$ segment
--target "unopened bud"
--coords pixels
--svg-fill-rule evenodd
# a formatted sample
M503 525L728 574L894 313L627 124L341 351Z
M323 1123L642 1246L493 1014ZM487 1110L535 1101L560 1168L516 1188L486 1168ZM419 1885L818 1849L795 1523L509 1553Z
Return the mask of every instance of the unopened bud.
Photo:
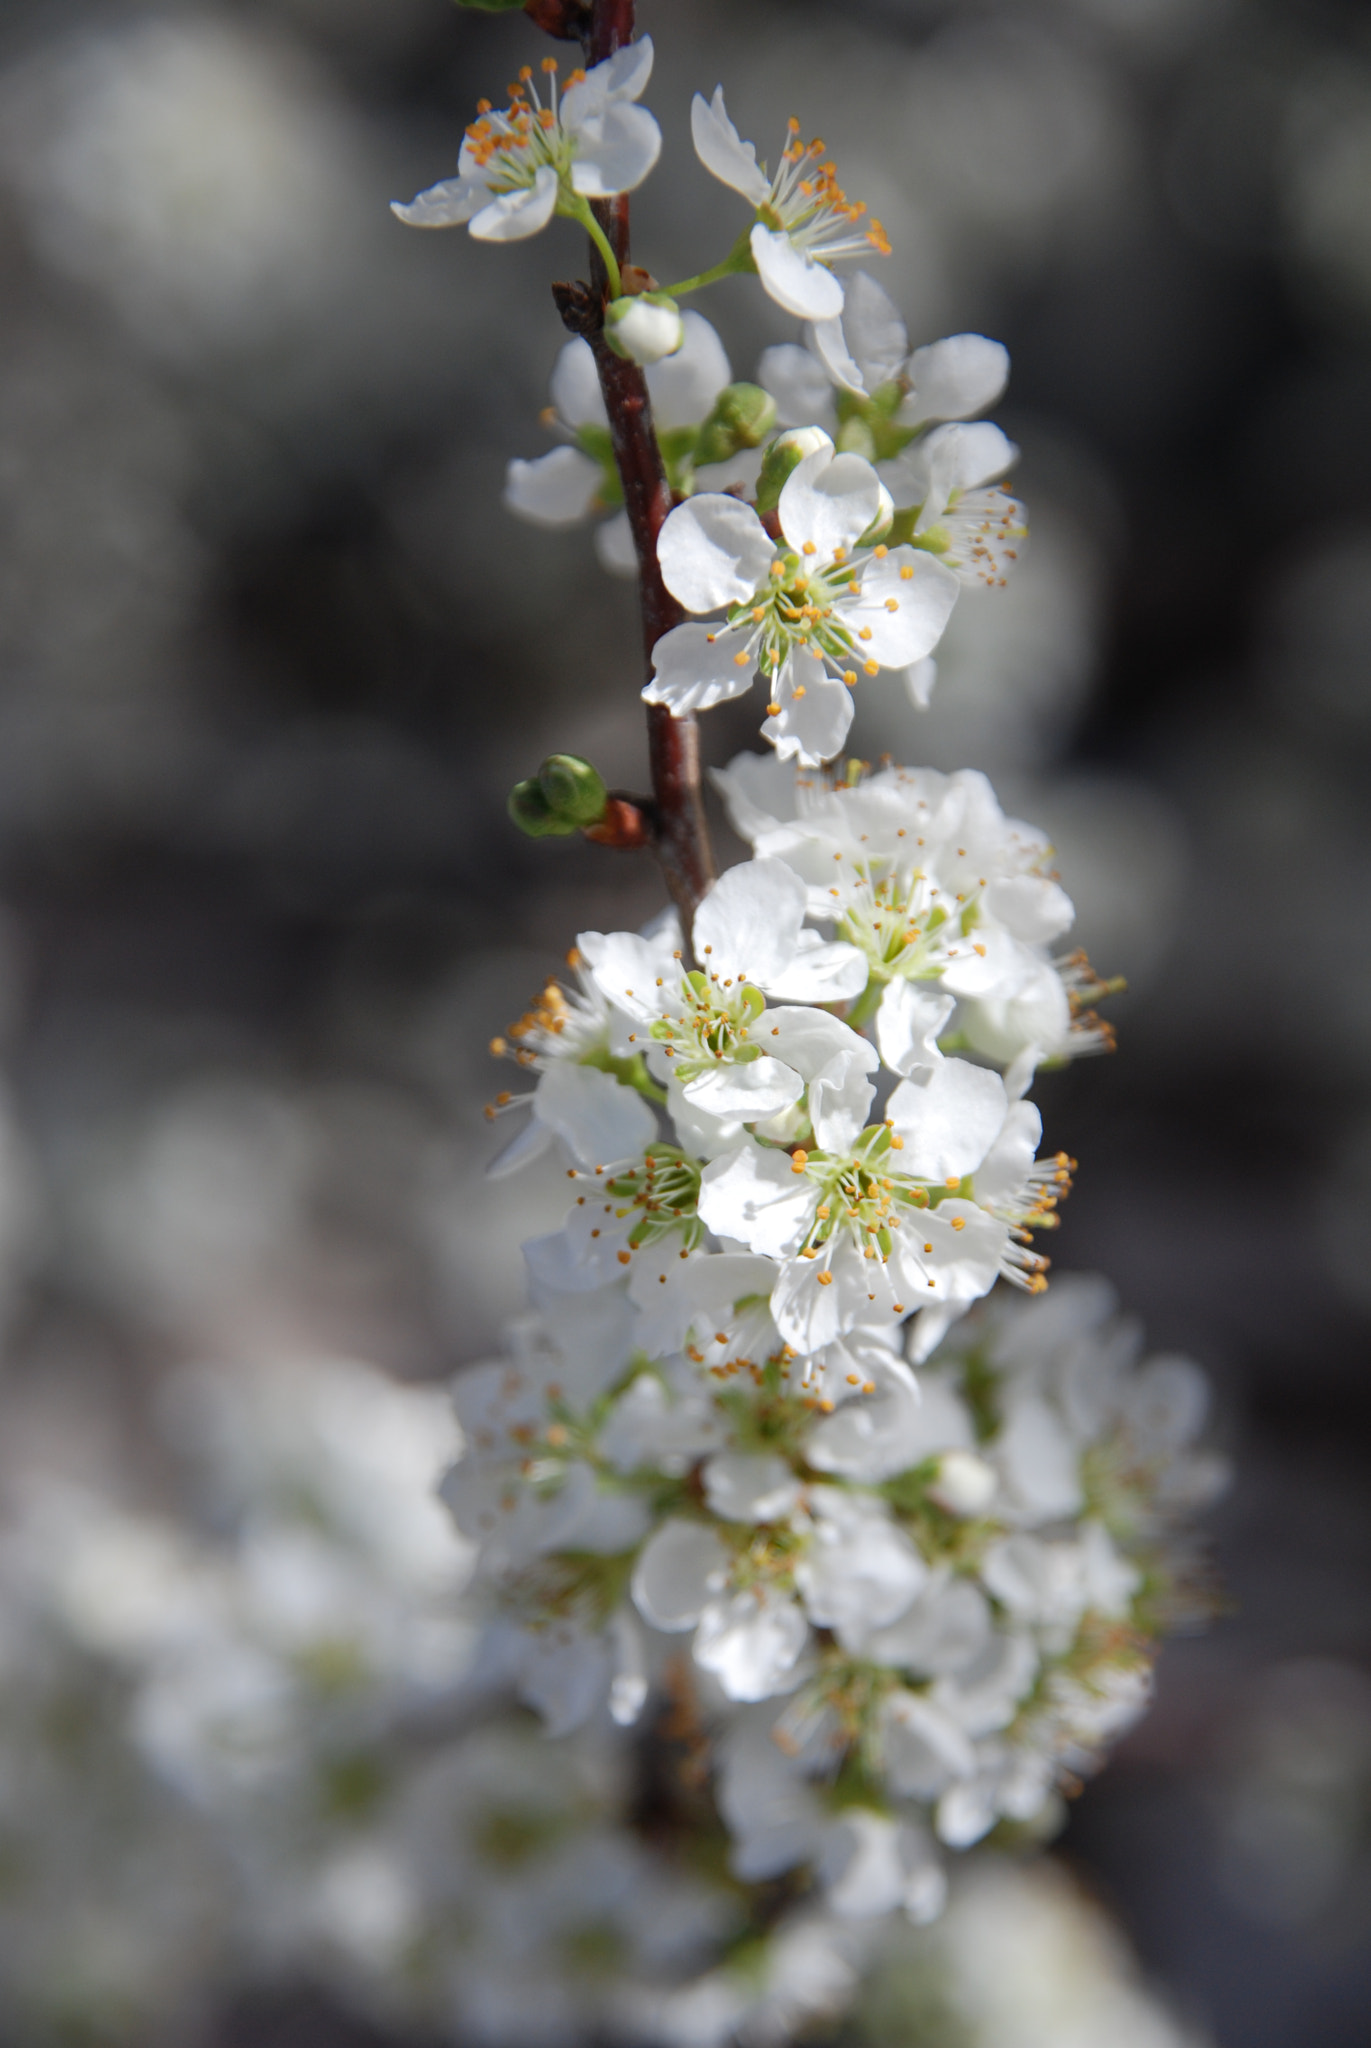
M759 447L775 427L777 407L774 398L760 386L744 382L729 384L719 395L701 428L695 451L696 464L704 465L727 461L740 450Z
M558 829L569 831L593 824L604 814L607 798L606 785L596 769L586 760L565 753L547 757L539 771L538 786L550 812L562 822Z
M564 834L576 828L561 821L552 811L536 779L527 779L517 784L511 792L507 801L507 809L512 822L522 831L532 837Z
M785 482L803 460L822 449L832 449L832 439L817 426L789 430L778 437L766 451L758 482L756 502L758 512L764 514L775 509Z
M948 1513L959 1516L973 1516L984 1511L995 1495L998 1484L997 1475L990 1465L970 1451L956 1449L946 1452L941 1458L936 1478L928 1490L930 1498Z
M676 302L665 293L650 292L614 300L606 309L604 319L605 338L616 354L643 365L650 365L678 352L684 340L683 320Z

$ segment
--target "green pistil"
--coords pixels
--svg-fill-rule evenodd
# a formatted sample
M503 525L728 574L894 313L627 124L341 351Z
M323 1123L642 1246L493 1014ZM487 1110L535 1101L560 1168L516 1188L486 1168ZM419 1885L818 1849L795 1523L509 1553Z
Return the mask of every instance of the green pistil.
M927 1212L950 1195L970 1193L970 1180L960 1181L955 1188L926 1183L899 1171L891 1156L898 1153L898 1140L887 1126L879 1125L866 1128L853 1155L838 1157L816 1152L805 1155L798 1169L816 1184L819 1198L814 1222L799 1255L815 1256L841 1232L846 1232L884 1260L890 1256L894 1232L922 1212Z
M758 988L738 979L731 988L694 969L682 977L683 1012L678 1016L657 1019L649 1028L649 1035L672 1051L676 1076L684 1083L713 1070L719 1063L749 1064L764 1056L765 1048L749 1035L765 1010L765 998Z
M937 935L950 920L949 910L939 902L925 909L918 901L919 886L926 880L920 872L905 882L895 875L873 882L867 877L866 901L850 902L836 924L837 936L860 948L871 964L873 983L933 975L941 961L942 943ZM975 920L974 905L961 913Z
M860 661L851 632L833 616L834 601L856 581L858 567L851 561L823 570L806 568L804 556L791 552L777 558L781 566L748 602L735 607L728 619L729 626L740 631L750 627L757 638L756 660L765 675L775 675L797 646L836 662Z
M634 1208L642 1212L628 1235L628 1244L633 1251L657 1242L676 1231L681 1233L683 1250L691 1250L703 1240L704 1232L696 1214L702 1168L678 1148L658 1142L648 1148L642 1165L619 1173L605 1183L605 1193L616 1205L621 1218Z

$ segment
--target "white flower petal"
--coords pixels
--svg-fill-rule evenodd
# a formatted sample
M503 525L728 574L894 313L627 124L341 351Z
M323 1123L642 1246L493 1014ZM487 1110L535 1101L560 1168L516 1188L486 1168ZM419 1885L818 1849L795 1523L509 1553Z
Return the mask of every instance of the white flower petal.
M666 1521L646 1543L632 1577L632 1596L641 1614L654 1628L673 1633L695 1626L712 1593L723 1581L729 1557L715 1530L705 1524L673 1519Z
M517 1685L518 1697L541 1715L548 1738L557 1739L583 1724L603 1698L609 1670L607 1638L581 1630L541 1629L520 1632L523 1642L522 1666Z
M652 1290L635 1330L635 1346L653 1358L682 1347L696 1318L709 1318L711 1330L733 1311L736 1302L750 1296L768 1297L775 1280L774 1262L751 1254L709 1252L683 1260L677 1258L664 1285ZM636 1293L634 1279L630 1279L630 1295Z
M1031 1511L1036 1519L1047 1521L1080 1513L1084 1502L1078 1450L1061 1417L1040 1395L1020 1391L1009 1400L1003 1427L993 1446L993 1456L1016 1504ZM1002 1588L988 1579L992 1592L1002 1596Z
M654 168L661 151L661 131L655 118L647 109L634 105L615 103L580 129L581 151L570 168L572 188L586 198L604 198L635 190Z
M475 215L470 224L470 233L476 239L495 242L515 241L529 237L546 226L555 211L559 187L557 173L551 166L545 165L537 169L533 187L500 195Z
M854 715L853 694L842 681L829 675L821 662L806 653L794 654L790 667L791 688L781 698L779 710L766 718L761 728L762 735L773 745L779 757L809 768L820 766L840 753ZM804 694L798 695L794 685L798 682Z
M808 1624L797 1602L758 1587L709 1604L702 1617L694 1645L694 1659L701 1668L713 1672L727 1698L742 1702L762 1700L790 1688L795 1667L808 1639Z
M847 346L870 393L895 380L903 370L909 346L906 328L897 308L882 287L868 273L859 271L846 280L842 321Z
M731 1238L768 1257L783 1258L796 1249L811 1224L818 1197L805 1175L793 1173L790 1157L784 1151L766 1150L749 1140L733 1152L710 1162L703 1172L698 1200L698 1216L716 1236Z
M507 467L504 501L508 509L530 522L552 527L577 524L589 515L601 482L600 465L575 448L563 445L532 461L512 460Z
M886 1111L903 1143L901 1170L929 1181L960 1179L980 1167L1003 1128L1008 1104L1000 1075L960 1059L944 1059L924 1082L902 1081L890 1098Z
M722 1060L717 1067L683 1084L683 1094L692 1107L712 1116L755 1122L774 1116L798 1100L805 1088L800 1076L777 1058L765 1057L748 1064Z
M982 899L988 912L1017 938L1029 944L1044 944L1061 935L1074 922L1074 905L1060 885L1045 877L1025 875L992 879Z
M622 578L634 578L638 572L638 558L630 522L626 511L622 511L597 525L594 535L595 552L602 567L609 573Z
M657 1123L649 1104L637 1091L620 1083L608 1072L558 1059L541 1075L535 1097L535 1116L554 1131L583 1168L627 1160L642 1152L656 1135Z
M531 1116L521 1131L501 1149L485 1168L486 1178L501 1180L546 1153L554 1143L554 1132L535 1116Z
M974 1203L954 1196L897 1233L889 1265L892 1281L898 1285L907 1306L943 1301L966 1305L980 1298L994 1285L1009 1238L1007 1225Z
M874 1091L867 1075L874 1063L868 1047L857 1053L841 1051L811 1081L808 1093L809 1110L818 1146L822 1150L837 1154L850 1152L866 1122Z
M955 999L936 986L921 986L902 979L887 984L876 1017L876 1038L884 1065L907 1079L926 1079L943 1058L936 1041L955 1007Z
M766 992L776 999L789 1002L812 1003L850 1000L865 988L868 976L867 960L859 949L842 941L823 941L817 932L801 931L793 960L784 970L767 978Z
M776 549L754 509L724 494L702 494L673 509L664 523L658 541L658 556L666 586L689 611L701 613L748 600L767 576Z
M676 717L708 708L746 692L751 686L755 671L751 659L740 665L735 656L746 649L746 636L721 627L716 632L699 623L687 623L673 629L656 642L652 651L654 678L641 692L645 702L666 704Z
M841 313L844 301L843 286L830 270L797 250L786 233L768 228L759 222L754 225L748 240L762 287L775 302L800 319L819 322L832 319Z
M709 889L696 913L692 933L696 957L704 971L723 980L744 978L766 990L774 976L784 971L795 954L806 908L805 886L783 862L767 859L744 862L730 869Z
M976 1769L976 1752L969 1737L950 1715L926 1698L902 1688L889 1697L882 1716L883 1753L892 1788L904 1797L928 1799L938 1796L953 1780L972 1778Z
M691 109L692 140L699 160L712 175L744 196L755 208L769 196L770 184L757 162L755 145L743 141L727 113L722 86L717 86L711 103L698 93L694 96Z
M724 799L731 824L743 840L751 844L783 822L793 821L796 813L796 771L779 762L773 754L744 752L735 756L725 769L712 769L709 776Z
M907 365L912 387L897 416L901 425L916 426L931 420L964 420L985 408L1001 395L1009 374L1009 355L1003 345L976 334L960 334L916 349Z
M665 1012L664 992L657 986L658 977L664 973L660 947L636 933L609 933L584 932L578 935L577 946L603 996L638 1022L649 1022Z
M1042 1131L1040 1111L1031 1102L1017 1101L1010 1105L1003 1126L990 1151L976 1171L976 1189L979 1200L992 1204L1010 1201L1017 1195L1034 1160Z
M695 484L700 491L741 493L746 497L755 495L765 452L762 448L750 449L743 448L735 451L733 455L717 463L699 465L695 471Z
M768 1009L758 1028L761 1039L772 1052L810 1081L840 1054L852 1055L864 1062L863 1072L873 1072L878 1062L873 1047L849 1026L826 1011L807 1007L787 1006Z
M725 1521L766 1523L784 1520L792 1513L799 1500L801 1485L788 1462L776 1453L718 1452L704 1464L702 1475L706 1501L711 1511Z
M757 366L756 381L776 399L778 425L783 428L817 425L834 435L838 425L831 384L822 365L808 349L790 343L772 346L764 351Z
M573 133L579 133L584 124L599 117L612 105L635 101L640 97L650 78L655 53L651 37L643 37L620 49L590 69L579 83L568 87L561 96L560 109L562 127Z
M868 1483L876 1483L922 1463L924 1459L946 1448L966 1449L975 1441L970 1415L960 1397L935 1376L917 1381L900 1360L890 1360L880 1368L877 1394L845 1402L837 1412L817 1423L809 1436L805 1455L816 1468Z
M785 482L778 505L780 523L788 541L796 548L813 547L816 567L828 563L838 548L850 549L876 518L881 505L881 486L874 469L863 457L821 448L803 459Z
M782 1268L771 1297L771 1311L782 1338L802 1355L814 1353L833 1343L862 1320L869 1320L873 1313L872 1295L883 1308L892 1301L885 1268L877 1262L867 1262L849 1244L840 1247L827 1268L820 1259L790 1258ZM819 1278L826 1269L830 1277L826 1283Z
M849 353L845 336L843 317L811 323L809 333L814 351L832 383L853 393L865 394L866 387L860 367Z
M550 396L560 419L572 429L587 425L607 426L608 419L593 353L588 342L578 337L567 342L560 351L550 378Z
M832 1485L812 1488L809 1502L816 1519L809 1551L794 1570L811 1621L835 1629L843 1646L860 1652L866 1633L896 1621L928 1581L928 1567L906 1535L874 1504Z
M1003 475L1017 460L1019 449L991 422L978 422L970 424L952 424L934 429L917 450L917 459L927 474L927 488L918 522L921 531L939 522L953 494L978 488ZM896 504L906 494L891 488Z
M391 202L391 212L406 224L421 228L443 228L468 222L489 200L489 191L485 184L461 176L439 182L421 192L409 203Z
M960 585L954 573L923 550L899 546L880 560L869 563L862 578L860 596L841 605L842 623L860 636L856 650L864 659L875 660L883 666L902 669L928 654L940 639L960 593Z
M899 1851L899 1828L893 1820L874 1811L853 1808L843 1812L829 1827L817 1871L830 1910L841 1919L868 1919L893 1912L902 1902L905 1878Z
M925 657L899 670L899 675L911 704L917 709L927 709L937 678L937 663L931 657Z
M732 369L722 342L712 324L696 310L683 312L684 339L678 352L650 366L645 372L656 429L665 430L698 425L708 416L720 392L732 381Z

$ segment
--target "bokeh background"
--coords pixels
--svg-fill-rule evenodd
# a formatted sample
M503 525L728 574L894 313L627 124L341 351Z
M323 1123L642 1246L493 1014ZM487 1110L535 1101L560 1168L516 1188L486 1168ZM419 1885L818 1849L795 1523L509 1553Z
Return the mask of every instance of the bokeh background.
M473 102L547 47L523 18L461 14L443 0L4 0L0 44L0 1009L7 1102L0 1146L1 1474L39 1458L155 1498L166 1483L146 1420L161 1377L183 1364L336 1353L421 1380L481 1355L520 1298L519 1240L559 1214L555 1177L483 1185L490 1036L519 1012L580 927L634 924L660 900L646 860L513 833L503 793L554 747L590 754L612 783L643 781L634 597L598 571L588 535L534 533L499 508L504 461L550 445L538 416L559 338L546 284L582 262L569 226L505 251L401 230L385 204L447 173ZM1043 1083L1047 1135L1083 1168L1056 1250L1063 1265L1109 1272L1158 1345L1193 1352L1214 1372L1237 1483L1214 1525L1226 1610L1210 1635L1167 1651L1155 1711L1073 1810L1064 1852L1121 1916L1151 1973L1222 2048L1359 2048L1371 2032L1371 1392L1371 842L1371 21L1351 0L642 0L669 163L634 202L636 253L664 278L711 262L737 231L737 207L689 155L688 97L724 79L739 126L774 155L787 113L821 132L896 248L879 272L919 341L973 327L1008 342L1014 381L997 416L1021 444L1033 545L1011 589L962 602L926 715L871 687L853 745L910 761L990 769L1011 806L1051 827L1095 964L1131 980L1115 1007L1120 1053ZM740 376L793 326L741 279L707 302ZM253 2010L256 2042L339 2043L363 2037L317 2002ZM754 741L756 704L707 721L710 760Z

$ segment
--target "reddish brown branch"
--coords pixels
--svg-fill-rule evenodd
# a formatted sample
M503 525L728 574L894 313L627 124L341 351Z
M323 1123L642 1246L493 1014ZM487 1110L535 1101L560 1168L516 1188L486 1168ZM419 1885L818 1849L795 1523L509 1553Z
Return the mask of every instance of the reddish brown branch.
M557 39L580 41L584 46L590 32L592 16L589 0L524 0L524 10L539 28Z
M664 585L657 556L657 537L673 498L654 431L646 382L640 367L614 354L603 337L603 309L608 286L599 252L592 246L592 285L560 284L553 287L555 301L568 331L585 337L593 350L610 424L612 442L638 560L647 672L651 672L651 651L662 635L681 622L681 610ZM693 716L674 718L664 706L647 706L655 851L687 934L695 907L715 876L702 798L697 724ZM590 25L582 40L587 64L601 62L633 39L635 0L592 0ZM628 260L629 202L626 196L596 204L596 213L621 266Z

